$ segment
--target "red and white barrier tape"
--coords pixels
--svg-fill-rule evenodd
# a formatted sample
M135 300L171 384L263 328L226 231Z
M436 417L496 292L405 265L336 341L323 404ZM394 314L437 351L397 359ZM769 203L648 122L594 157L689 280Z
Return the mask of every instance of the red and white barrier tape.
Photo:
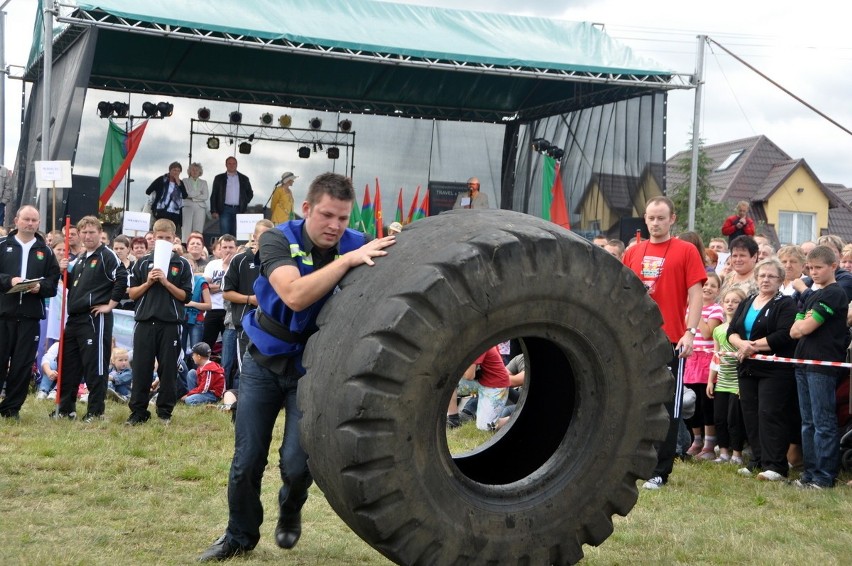
M834 367L852 368L852 363L827 361L807 359L800 359L761 354L755 354L748 357L752 359L771 362L788 363ZM736 352L715 352L712 349L699 348L692 350L695 352L706 352L726 356L736 356Z

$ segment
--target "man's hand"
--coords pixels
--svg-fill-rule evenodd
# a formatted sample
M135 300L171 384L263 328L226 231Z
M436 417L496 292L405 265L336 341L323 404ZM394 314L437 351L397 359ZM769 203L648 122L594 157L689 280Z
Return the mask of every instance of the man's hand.
M219 218L219 214L216 212L212 212L211 215L212 219L214 219L215 220Z
M34 294L38 294L40 290L40 285L41 284L37 283L29 290L29 293Z
M348 257L350 267L355 267L364 263L370 266L375 265L373 258L387 255L388 252L383 250L395 243L395 236L391 235L378 239L373 240L367 243L358 249L346 254Z
M676 345L676 349L679 351L678 358L687 358L692 355L693 351L693 346L694 336L691 332L687 330Z
M113 309L109 304L103 304L97 305L92 307L90 311L93 315L105 314L109 314Z
M150 271L148 275L147 281L152 284L157 282L162 283L165 278L164 272L160 268L155 268Z

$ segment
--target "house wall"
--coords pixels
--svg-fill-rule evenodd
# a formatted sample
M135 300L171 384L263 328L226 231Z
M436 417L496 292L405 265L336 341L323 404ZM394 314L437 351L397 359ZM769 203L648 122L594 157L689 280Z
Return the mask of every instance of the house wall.
M816 237L828 229L828 220L829 200L819 186L818 182L803 168L799 166L771 196L765 204L765 209L768 223L777 227L779 223L779 212L803 212L816 214ZM798 193L799 188L804 190Z
M581 214L580 230L592 230L594 220L599 221L599 228L602 232L606 232L611 226L613 222L613 216L612 212L601 193L599 185L596 184L588 190L584 199Z

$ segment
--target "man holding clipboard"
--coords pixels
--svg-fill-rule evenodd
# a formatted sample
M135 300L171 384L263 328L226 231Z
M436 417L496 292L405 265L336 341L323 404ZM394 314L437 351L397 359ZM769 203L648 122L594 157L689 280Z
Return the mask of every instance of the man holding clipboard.
M55 295L60 274L59 265L54 255L41 236L37 234L40 218L38 210L27 204L19 209L15 218L16 227L5 237L0 239L0 383L5 381L6 397L0 404L0 416L7 419L18 420L20 410L26 397L39 342L40 320L45 318L45 299ZM13 288L26 280L35 280L10 292Z

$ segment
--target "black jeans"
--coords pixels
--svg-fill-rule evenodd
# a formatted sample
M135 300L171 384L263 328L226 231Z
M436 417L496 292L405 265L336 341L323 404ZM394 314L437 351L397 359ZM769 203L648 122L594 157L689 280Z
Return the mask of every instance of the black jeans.
M770 377L761 377L752 375L740 375L739 382L740 404L746 433L752 450L750 468L774 471L786 477L788 473L787 451L790 443L790 422L796 420L793 412L798 410L794 398L797 394L795 378L774 376Z
M132 364L133 377L129 407L132 413L146 418L150 416L148 405L153 377L155 357L158 363L157 373L160 380L160 386L156 401L157 415L161 418L170 418L177 399L177 384L178 363L180 355L180 324L154 321L145 321L136 323L133 340L134 353Z

